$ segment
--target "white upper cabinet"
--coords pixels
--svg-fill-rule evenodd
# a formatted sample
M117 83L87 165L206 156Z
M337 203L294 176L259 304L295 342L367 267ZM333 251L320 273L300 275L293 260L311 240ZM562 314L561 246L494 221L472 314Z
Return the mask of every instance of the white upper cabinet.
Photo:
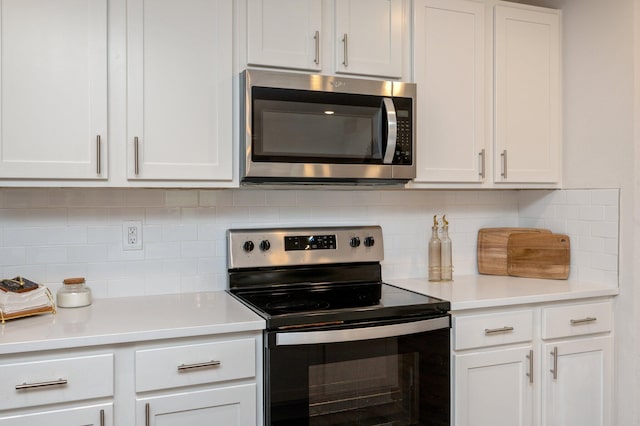
M416 0L414 8L414 74L417 85L417 175L415 181L420 182L482 182L485 176L485 160L487 153L485 149L485 7L483 3L467 0Z
M127 4L128 90L127 173L129 180L215 181L232 180L232 149L233 73L232 68L233 0L197 0L186 2L178 0L129 0Z
M525 9L497 4L495 8L494 39L495 97L495 150L494 154L496 182L549 183L558 182L560 177L561 138L560 39L560 14L557 10Z
M404 61L409 51L409 45L403 41L409 9L406 0L247 0L247 65L294 69L330 74L336 73L399 79L403 77Z
M383 76L393 78L402 78L402 44L403 10L402 0L335 0L335 54L336 72L354 74Z
M0 53L1 110L0 115L0 178L71 179L103 179L108 177L107 152L107 0L5 0L0 3L0 38L2 45Z
M260 65L317 71L321 69L322 0L248 0L247 11L248 39L248 64L253 65Z
M560 12L556 10L495 1L453 0L416 0L414 11L414 77L418 87L417 128L416 134L417 168L416 182L472 187L529 187L533 186L554 187L560 183L562 140L561 135Z

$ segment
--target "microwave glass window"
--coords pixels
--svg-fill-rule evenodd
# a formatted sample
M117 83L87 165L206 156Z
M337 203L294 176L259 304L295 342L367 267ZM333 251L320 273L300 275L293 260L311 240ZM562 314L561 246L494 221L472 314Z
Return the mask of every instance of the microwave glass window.
M385 125L383 121L379 98L369 99L361 105L320 102L307 102L285 99L253 99L253 124L252 154L255 161L270 161L332 163L338 162L347 163L382 163L384 151L383 142L386 138Z

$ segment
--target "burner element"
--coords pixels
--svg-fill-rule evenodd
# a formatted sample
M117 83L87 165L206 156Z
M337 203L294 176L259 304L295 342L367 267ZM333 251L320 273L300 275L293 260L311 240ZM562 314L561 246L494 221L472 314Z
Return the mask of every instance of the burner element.
M268 302L265 307L274 314L305 312L327 309L330 307L330 303L326 301L320 300L305 299L301 298L295 298L297 299L289 300Z

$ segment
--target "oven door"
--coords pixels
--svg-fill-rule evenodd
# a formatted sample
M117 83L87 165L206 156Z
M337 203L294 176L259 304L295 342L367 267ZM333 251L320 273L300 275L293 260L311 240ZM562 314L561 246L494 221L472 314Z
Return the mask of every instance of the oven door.
M266 365L266 418L269 425L361 425L450 425L450 317L443 317L395 324L355 328L315 331L267 332Z

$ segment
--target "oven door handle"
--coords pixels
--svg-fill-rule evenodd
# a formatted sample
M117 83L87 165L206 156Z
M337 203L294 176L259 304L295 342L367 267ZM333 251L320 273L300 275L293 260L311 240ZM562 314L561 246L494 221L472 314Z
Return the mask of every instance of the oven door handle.
M413 334L451 327L449 315L432 319L401 323L389 325L355 328L332 330L289 332L282 332L276 333L276 346L315 344L333 343L375 339Z

